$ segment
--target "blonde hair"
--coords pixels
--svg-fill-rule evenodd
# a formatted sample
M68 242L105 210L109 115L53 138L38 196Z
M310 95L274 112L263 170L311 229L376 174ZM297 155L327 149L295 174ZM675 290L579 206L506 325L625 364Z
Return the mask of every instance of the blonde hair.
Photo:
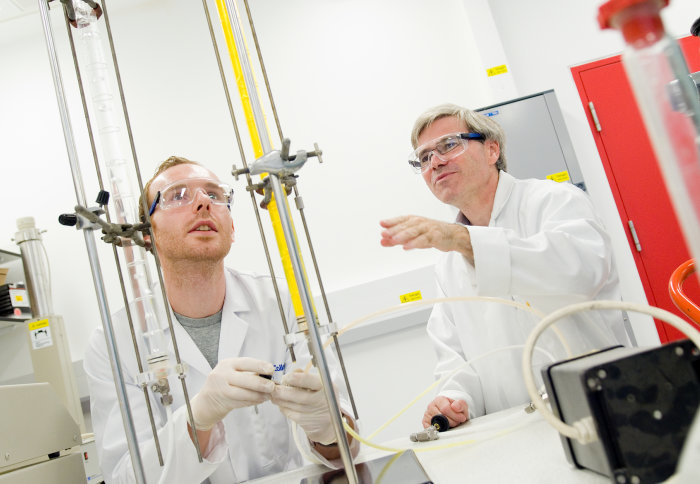
M414 124L411 135L411 142L414 149L418 147L418 138L426 128L439 119L446 117L455 117L465 123L468 131L482 134L486 140L492 140L498 143L500 150L499 158L496 163L496 169L506 171L507 165L505 151L505 133L499 124L489 117L481 114L469 109L452 104L443 104L429 109L419 116Z

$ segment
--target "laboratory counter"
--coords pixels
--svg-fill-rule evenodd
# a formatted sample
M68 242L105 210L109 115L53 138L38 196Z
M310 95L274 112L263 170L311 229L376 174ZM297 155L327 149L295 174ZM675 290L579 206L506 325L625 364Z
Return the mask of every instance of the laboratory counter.
M374 440L384 446L399 449L413 449L430 479L437 484L492 483L509 482L546 484L577 483L609 483L609 479L592 471L574 468L566 459L559 435L538 413L525 413L523 406L480 417L464 425L441 434L438 440L427 442L411 442L408 436L387 442L381 442L381 434ZM251 481L256 484L301 483L302 479L322 473L324 468L318 465L309 465L302 468ZM356 462L364 462L391 454L364 445ZM321 480L310 480L309 482L324 482Z

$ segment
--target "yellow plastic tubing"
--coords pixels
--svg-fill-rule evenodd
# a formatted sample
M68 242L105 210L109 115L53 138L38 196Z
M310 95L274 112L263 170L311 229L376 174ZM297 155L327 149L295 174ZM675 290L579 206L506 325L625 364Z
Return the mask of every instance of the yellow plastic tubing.
M239 56L236 47L229 17L223 0L217 0L216 4L226 41L243 108L256 159L264 155L260 135L256 126L251 101L245 81ZM292 266L288 248L285 239L274 194L267 208L271 218L273 229L279 250L295 313L297 317L304 314L303 308ZM281 202L287 204L286 198ZM316 309L312 307L314 314ZM261 177L267 176L264 173Z

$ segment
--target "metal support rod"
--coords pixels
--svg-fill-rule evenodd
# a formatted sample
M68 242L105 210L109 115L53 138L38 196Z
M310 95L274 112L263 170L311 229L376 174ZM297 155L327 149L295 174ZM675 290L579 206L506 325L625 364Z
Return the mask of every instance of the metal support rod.
M248 0L243 0L246 9L246 13L254 42L258 59L269 99L275 122L281 143L283 143L284 138L275 102L272 94L271 87L264 62ZM299 210L313 264L327 315L329 324L333 321L319 269L309 232L303 208L303 205ZM349 381L338 339L337 334L333 334L333 338L340 365L355 419L359 419L359 417L354 398ZM295 196L299 199L298 189L294 184L294 190ZM285 333L288 333L288 331L285 323ZM250 185L250 176L246 174L248 178Z
M204 10L221 80L234 130L241 159L244 167L247 168L247 162L231 99L219 52L218 46L212 25L211 16L207 4L207 0L202 0ZM256 200L254 190L249 191L260 234L266 259L272 282L285 334L289 334L288 324L282 303L278 285L267 242L260 214ZM289 347L292 362L296 362L296 358L293 347ZM252 186L252 179L249 173L246 173L247 186Z
M284 139L280 122L273 96L272 94L271 87L267 74L260 47L256 31L249 6L248 1L244 0L244 3L249 24L251 28L251 32L255 45L262 74L264 79L264 83L267 89L268 96L281 143L283 139Z
M142 374L144 370L140 355L132 317L124 280L123 275L121 270L116 270L119 277L123 300L125 304L125 310L129 324L130 334L138 370L139 374ZM153 415L152 407L148 392L148 388L144 385L143 392L152 432L154 438L154 442L160 466L164 465L161 448ZM121 269L121 264L118 253L117 248L112 245L116 267Z
M308 340L310 352L313 357L319 372L323 385L324 392L329 404L331 421L338 440L338 446L349 484L355 484L359 482L353 462L341 416L340 407L335 394L332 381L323 349L323 344L315 320L311 298L308 290L309 286L296 245L293 231L290 221L290 216L286 204L278 203L280 219L286 242L288 246L292 265L304 310L308 323ZM269 179L276 200L284 200L286 195L277 175L269 174Z
M255 87L256 85L247 55L243 52L239 56L246 87L248 85L248 93L257 129L264 154L272 150L272 146L268 136L261 104L257 91ZM225 0L225 2L231 22L232 31L236 46L245 46L243 35L239 22L238 12L237 8L232 0ZM279 205L285 198L279 198Z
M143 184L138 162L128 111L126 105L120 71L114 45L106 2L103 0L102 7L110 48L117 84L131 151L138 183L139 190L143 192ZM181 368L181 361L170 310L165 289L159 258L157 253L155 235L151 232L152 250L155 262L169 330L176 363ZM189 421L194 422L189 394L184 375L178 375L182 387L184 400ZM195 430L193 436L199 463L203 462L202 454L198 436ZM151 222L145 195L142 199L143 208L147 223Z
M299 249L297 244L285 193L278 176L269 174L270 182L275 198L280 221L305 317L308 323L308 340L310 352L319 371L330 410L331 421L338 440L338 446L349 484L357 484L358 480L342 421L339 405L334 390L318 329L316 325L316 316ZM245 84L248 88L248 93L255 123L259 135L263 153L268 153L273 150L267 132L261 105L256 89L252 71L245 53L239 54ZM236 6L233 0L225 0L235 44L240 47L245 45Z
M313 265L321 293L322 298L327 315L329 324L333 321L325 290L322 281L314 249L312 243L308 226L304 212L303 202L297 204L300 215ZM358 413L350 385L336 331L332 336L341 369L346 386L355 419L359 419ZM301 200L296 183L293 188L296 199Z
M90 228L84 228L83 232L89 259L107 346L115 387L125 429L125 434L132 461L136 482L142 484L146 482L140 453L121 367L110 314L107 302L94 236ZM72 174L74 187L78 204L85 206L86 202L81 174L64 89L57 58L53 34L49 17L49 8L47 0L38 0L38 5L46 42L49 59L68 156Z
M74 138L68 112L60 70L57 58L53 34L49 17L49 13L48 0L38 0L40 14L44 31L47 48L58 105L59 112L62 122L62 127L69 160L72 170L73 183L77 201L79 205L87 206L80 169L76 166L78 158L74 142ZM74 162L77 169L73 169Z
M99 166L97 150L88 108L75 46L74 38L72 34L71 26L67 11L64 10L65 25L68 33L68 37L71 51L84 115L86 120L86 124L89 142L91 147L98 182L100 190L104 190L104 186L100 166ZM132 342L134 349L134 354L139 355L138 346L134 329L134 325L129 305L124 282L119 255L116 247L112 246L114 258L120 282L120 286L128 320ZM147 408L149 420L154 438L154 442L159 461L160 467L164 464L150 399L148 396L148 391L145 386L143 390ZM141 359L137 356L136 360L138 367L139 374L143 373L143 369ZM105 210L106 221L111 223L109 211Z
M132 466L137 484L146 484L145 473L143 467L143 463L139 447L125 383L125 378L122 371L119 354L114 335L114 330L109 309L106 298L103 279L96 248L96 244L92 228L83 230L100 312L104 330L106 346L108 351L113 376L128 447L131 456Z

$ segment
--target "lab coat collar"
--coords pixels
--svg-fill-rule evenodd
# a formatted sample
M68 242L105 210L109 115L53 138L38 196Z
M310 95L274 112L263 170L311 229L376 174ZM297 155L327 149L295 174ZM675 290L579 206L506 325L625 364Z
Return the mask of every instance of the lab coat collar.
M226 269L226 294L223 309L219 349L218 362L225 358L236 357L239 355L249 326L249 323L242 319L238 314L250 311L249 300L247 296L247 289L242 283L233 271Z
M499 179L494 199L489 225L492 226L502 210L510 196L515 185L515 178L501 169L499 172Z
M494 198L494 202L490 218L489 226L493 225L494 221L498 216L509 198L515 184L515 178L504 171L500 170L497 188ZM456 222L463 225L473 225L461 211L457 214Z
M234 271L226 268L226 293L222 313L221 329L219 339L219 348L218 361L227 358L239 356L248 328L249 324L240 317L237 313L244 313L250 309L246 296L246 288L236 276ZM177 320L171 308L170 309L173 325L182 361L205 376L209 374L211 368L208 362L187 332ZM168 342L171 352L172 350L172 341Z

